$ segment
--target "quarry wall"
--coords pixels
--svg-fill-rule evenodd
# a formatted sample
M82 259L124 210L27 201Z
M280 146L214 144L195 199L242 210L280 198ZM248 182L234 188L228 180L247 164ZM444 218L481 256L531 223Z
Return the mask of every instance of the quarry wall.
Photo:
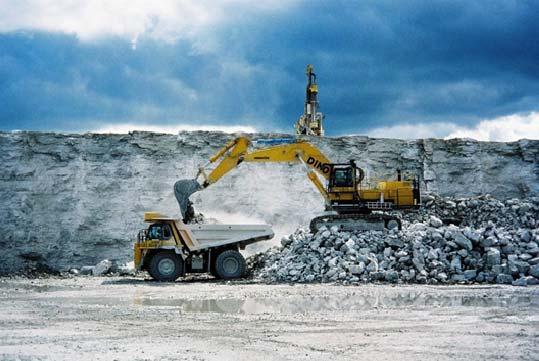
M0 198L0 245L3 251L0 273L20 271L35 267L48 267L55 270L66 270L96 263L105 258L120 263L131 260L133 241L139 229L144 228L142 212L154 210L178 217L179 213L173 193L173 183L180 178L192 178L198 165L235 136L217 132L183 132L176 135L135 132L125 135L78 134L74 135L34 132L0 133ZM459 139L450 140L424 139L411 141L354 137L311 139L333 162L344 162L354 158L370 178L395 178L397 169L420 176L423 189L447 196L468 196L488 193L500 199L539 196L539 140L525 140L509 143L487 142ZM242 164L218 183L192 197L196 210L223 223L267 223L273 226L278 237L292 232L299 226L306 226L312 217L323 210L323 200L309 181L300 165L278 164ZM282 135L254 134L252 138L282 137Z

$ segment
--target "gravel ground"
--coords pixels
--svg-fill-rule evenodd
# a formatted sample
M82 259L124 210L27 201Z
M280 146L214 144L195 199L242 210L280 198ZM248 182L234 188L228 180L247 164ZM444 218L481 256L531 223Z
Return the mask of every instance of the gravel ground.
M485 286L368 285L344 286L321 284L297 285L268 285L246 282L222 282L209 279L186 280L170 284L161 284L134 277L90 277L29 279L23 278L0 278L0 360L32 360L36 359L75 360L246 360L352 360L362 359L385 360L474 360L511 359L536 360L539 353L539 287Z

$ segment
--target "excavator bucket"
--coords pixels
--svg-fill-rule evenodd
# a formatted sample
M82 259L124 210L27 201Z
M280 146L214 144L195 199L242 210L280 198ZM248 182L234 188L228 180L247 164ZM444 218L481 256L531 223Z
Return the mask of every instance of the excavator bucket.
M194 210L192 206L192 203L189 198L192 194L203 188L200 185L197 180L193 179L185 179L177 181L174 185L174 191L181 213L184 223L188 223L194 216Z

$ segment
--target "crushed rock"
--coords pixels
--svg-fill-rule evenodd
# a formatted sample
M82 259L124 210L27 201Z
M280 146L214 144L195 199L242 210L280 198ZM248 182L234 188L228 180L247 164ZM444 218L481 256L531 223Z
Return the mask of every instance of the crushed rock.
M253 256L249 260L254 276L266 282L335 282L344 284L379 281L394 283L422 283L435 284L466 283L496 283L523 286L539 283L539 198L499 200L489 196L453 199L428 194L424 199L425 205L418 212L411 212L403 215L403 230L367 231L342 231L335 226L330 229L323 227L315 234L301 228L281 240L281 246Z

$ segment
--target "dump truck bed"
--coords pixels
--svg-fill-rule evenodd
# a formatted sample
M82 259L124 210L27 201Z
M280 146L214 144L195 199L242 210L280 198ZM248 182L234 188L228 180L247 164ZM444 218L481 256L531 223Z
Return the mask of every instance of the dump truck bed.
M191 250L199 250L231 244L239 244L241 248L252 243L273 238L274 234L270 226L266 225L182 225L189 230L192 236L192 246L188 245Z
M181 240L190 251L194 251L224 246L231 244L238 244L241 249L248 245L259 241L271 239L274 235L273 231L269 225L236 225L206 224L184 224L182 220L168 217L158 212L145 212L144 217L145 222L152 223L166 223L174 225L179 234Z

